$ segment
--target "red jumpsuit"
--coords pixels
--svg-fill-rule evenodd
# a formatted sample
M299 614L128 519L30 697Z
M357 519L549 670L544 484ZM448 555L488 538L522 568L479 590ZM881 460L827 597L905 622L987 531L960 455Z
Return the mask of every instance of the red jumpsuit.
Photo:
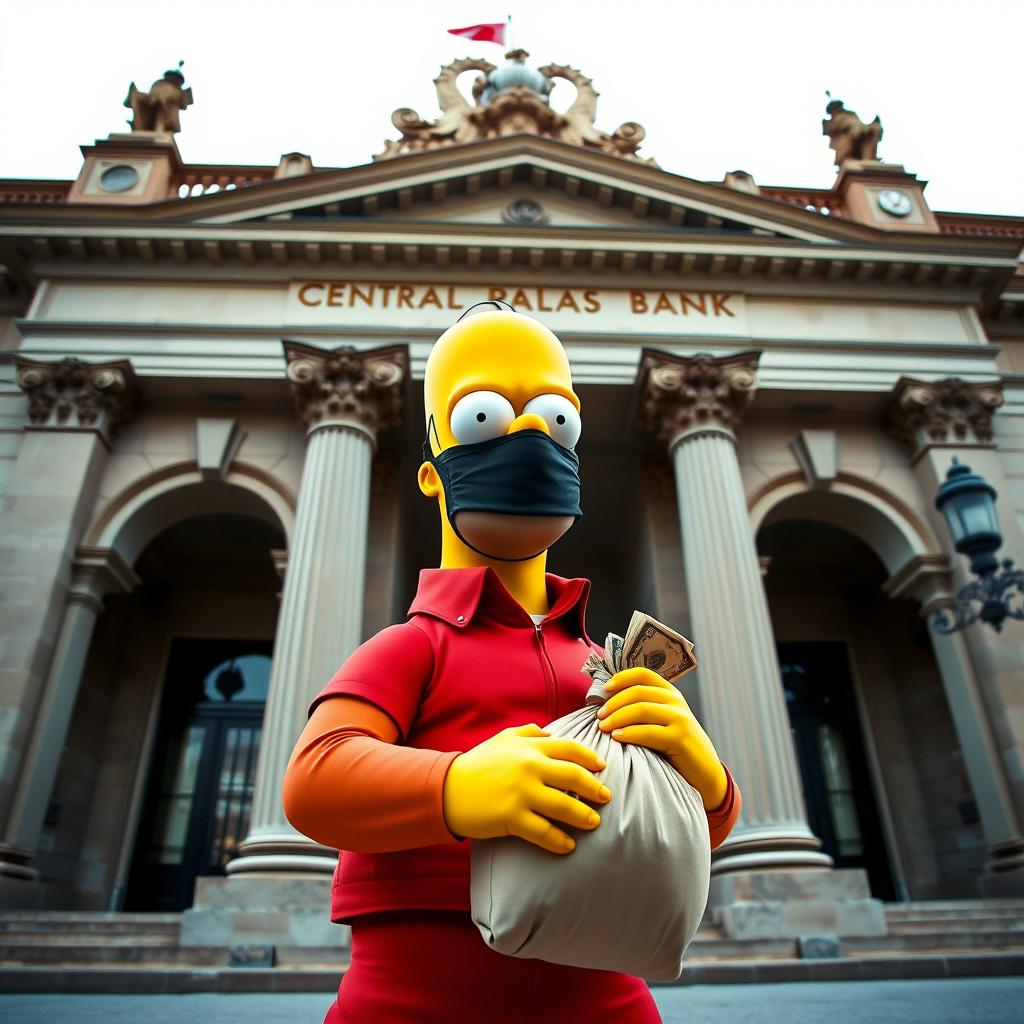
M302 832L342 850L332 890L331 920L352 924L352 962L324 1024L402 1024L407 1021L484 1022L491 1024L562 1024L571 1014L595 1022L652 1024L660 1019L643 979L504 956L489 950L469 917L469 842L452 836L444 823L442 797L445 772L455 756L504 728L535 722L541 725L581 707L590 680L579 671L592 646L582 624L589 582L547 575L550 611L538 629L489 568L424 570L408 622L385 629L356 650L310 706L310 715L327 697L337 711L330 728L302 736L286 775L284 795L287 816ZM724 840L740 811L740 793L726 768L728 787L722 806L708 812L713 849Z

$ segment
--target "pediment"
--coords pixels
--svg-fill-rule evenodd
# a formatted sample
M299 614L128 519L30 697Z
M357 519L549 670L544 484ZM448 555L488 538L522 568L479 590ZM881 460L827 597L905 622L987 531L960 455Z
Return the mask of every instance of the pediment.
M325 171L189 200L186 218L180 204L164 204L155 219L217 224L293 221L305 227L351 225L484 227L518 233L526 231L665 232L681 234L764 237L825 244L863 240L875 233L859 225L831 221L821 215L721 185L695 181L657 168L529 136L513 137L409 156L337 171Z

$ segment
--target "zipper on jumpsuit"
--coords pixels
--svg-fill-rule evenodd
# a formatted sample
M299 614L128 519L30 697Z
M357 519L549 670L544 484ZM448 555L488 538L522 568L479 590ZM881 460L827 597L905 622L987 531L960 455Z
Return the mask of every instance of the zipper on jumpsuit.
M557 677L546 648L541 623L534 623L535 633L538 643L541 657L542 669L545 673L545 681L548 687L549 701L549 715L553 719L558 717L558 690Z

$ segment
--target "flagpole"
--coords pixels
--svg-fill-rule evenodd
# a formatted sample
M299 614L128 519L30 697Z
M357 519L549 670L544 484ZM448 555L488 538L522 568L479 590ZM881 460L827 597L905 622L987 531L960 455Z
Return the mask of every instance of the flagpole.
M506 34L507 38L506 43L509 51L512 51L514 48L512 40L512 15L508 14L506 20L507 31Z

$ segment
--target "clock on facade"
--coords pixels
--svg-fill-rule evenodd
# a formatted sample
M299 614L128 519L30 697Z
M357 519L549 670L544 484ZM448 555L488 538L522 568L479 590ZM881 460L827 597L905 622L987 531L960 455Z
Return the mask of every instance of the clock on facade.
M138 171L132 166L125 164L121 164L109 168L102 173L99 182L100 188L108 192L123 192L133 187L139 179Z
M904 192L893 189L880 191L877 197L878 206L888 214L899 217L905 217L913 210L913 204L911 198Z

